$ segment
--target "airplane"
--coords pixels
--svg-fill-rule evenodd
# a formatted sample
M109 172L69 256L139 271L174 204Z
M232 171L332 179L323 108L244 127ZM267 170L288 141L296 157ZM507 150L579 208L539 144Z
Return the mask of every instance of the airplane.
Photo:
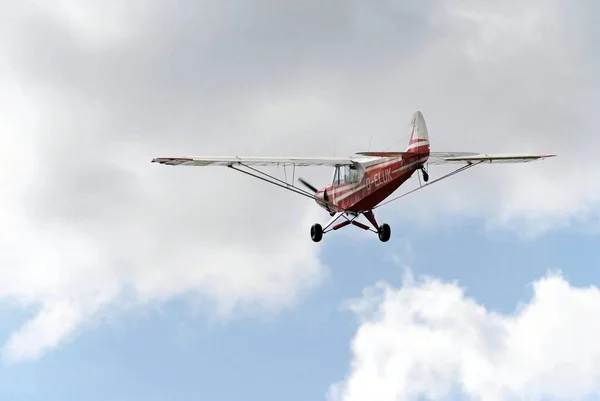
M225 166L314 200L317 204L328 212L331 218L325 227L318 223L313 224L310 231L312 241L317 242L321 241L324 234L351 225L376 233L381 242L387 242L391 236L391 228L387 223L379 224L375 218L373 210L451 176L483 163L524 163L556 156L552 154L483 154L471 152L431 152L428 131L423 114L417 111L412 115L408 145L404 152L360 152L351 157L329 157L325 158L303 157L166 157L153 158L152 162L172 166ZM303 189L293 184L295 176L295 167L328 166L334 169L332 183L322 188L317 188L301 178L297 178L308 190ZM419 170L425 184L392 199L384 201ZM461 167L430 182L426 165L461 164ZM253 166L283 166L286 180L277 178L258 169ZM292 184L288 183L286 166L293 166ZM362 214L372 227L356 220ZM335 224L342 216L346 220Z

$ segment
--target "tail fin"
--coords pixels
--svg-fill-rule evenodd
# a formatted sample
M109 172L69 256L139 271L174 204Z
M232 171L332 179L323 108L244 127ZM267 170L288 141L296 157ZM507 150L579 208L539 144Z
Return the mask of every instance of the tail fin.
M406 152L417 153L421 155L425 156L430 154L430 148L429 137L427 127L423 115L420 111L416 111L412 116L411 125L411 134Z

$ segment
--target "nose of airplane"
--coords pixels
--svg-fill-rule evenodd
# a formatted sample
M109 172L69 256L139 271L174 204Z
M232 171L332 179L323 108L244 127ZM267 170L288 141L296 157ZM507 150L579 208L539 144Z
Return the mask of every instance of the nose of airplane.
M314 186L302 178L298 178L299 182L300 182L314 193L315 200L319 206L329 211L329 208L327 204L329 202L327 193L326 188L318 189Z
M328 210L327 204L328 200L327 194L325 190L326 189L319 189L315 194L315 201L316 201L318 205L327 210Z

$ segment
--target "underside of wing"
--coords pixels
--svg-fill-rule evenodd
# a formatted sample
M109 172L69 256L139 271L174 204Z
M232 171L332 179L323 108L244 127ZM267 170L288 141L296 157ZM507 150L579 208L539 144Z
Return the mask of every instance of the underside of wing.
M152 159L152 162L166 165L179 166L230 166L234 165L257 166L279 166L283 165L306 166L326 166L353 165L352 159L340 157L327 158L307 157L242 157L230 156L228 157L164 157Z
M442 164L456 164L485 163L522 163L534 161L556 156L557 155L541 154L483 154L464 152L431 152L428 163L433 165Z

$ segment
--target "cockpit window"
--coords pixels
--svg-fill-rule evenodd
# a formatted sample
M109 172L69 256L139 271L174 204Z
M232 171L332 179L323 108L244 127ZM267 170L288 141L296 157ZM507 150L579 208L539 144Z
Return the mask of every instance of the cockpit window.
M340 166L339 171L339 184L346 183L351 183L359 181L360 175L358 170L355 166L349 165Z

